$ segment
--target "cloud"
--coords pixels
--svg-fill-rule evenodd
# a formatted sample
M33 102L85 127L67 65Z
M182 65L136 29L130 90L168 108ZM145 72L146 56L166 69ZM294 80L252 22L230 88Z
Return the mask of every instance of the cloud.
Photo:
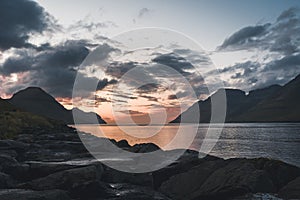
M152 96L146 95L140 95L140 97L147 99L149 101L151 101L158 102L158 98Z
M245 27L234 33L223 42L216 50L223 51L247 50L256 49L265 51L274 52L286 55L292 54L299 51L300 41L300 12L299 8L291 8L281 13L275 22L261 25L251 26Z
M194 67L190 62L186 61L187 60L182 57L179 57L174 54L174 53L171 53L167 54L162 54L153 59L152 61L156 63L170 67L176 70L176 71L184 76L190 75L191 74L188 70L194 69ZM171 71L167 69L167 72L170 76ZM163 70L162 68L161 70Z
M177 98L177 96L175 95L169 95L168 98L168 100L176 100Z
M97 85L97 90L101 90L105 88L105 87L109 85L113 85L117 83L118 81L114 79L110 80L106 79L108 78L103 78L105 79L100 80Z
M27 77L31 77L19 84L19 87L26 87L32 85L41 87L56 97L71 97L75 79L77 74L80 78L82 84L78 87L86 94L94 88L90 88L90 86L97 85L99 91L108 85L115 84L117 80L110 80L106 79L100 80L94 77L89 77L86 75L81 73L77 73L78 66L81 64L89 53L89 47L94 45L87 41L81 40L69 40L55 46L51 46L42 51L38 52L32 49L16 50L14 56L7 59L0 67L0 73L5 76L9 76L13 73L28 73ZM7 88L7 91L12 92L12 88ZM102 54L108 56L109 52Z
M32 33L41 33L51 26L52 22L51 17L44 9L35 2L30 0L13 0L15 1L7 0L0 0L0 25L1 29L0 34L0 50L6 50L12 47L20 48L34 46L27 41Z
M300 53L292 55L284 56L279 59L269 61L265 63L261 63L253 61L248 61L240 63L237 63L231 66L229 66L219 71L212 71L208 74L213 75L220 72L224 76L228 76L231 78L226 81L226 87L232 87L242 89L247 91L272 85L277 84L283 85L292 79L300 73Z
M246 27L241 29L235 33L225 40L221 46L220 45L219 50L230 49L236 49L243 48L251 46L253 46L258 43L260 42L260 37L267 33L268 27L271 25L267 24L264 24L266 25L250 26Z
M148 8L143 8L141 9L140 10L138 14L138 17L141 18L145 16L146 15L147 15L153 11Z
M143 93L141 94L146 93L152 93L157 91L160 87L161 86L155 83L148 83L150 84L145 84L138 88L137 89L138 93Z
M121 113L128 114L129 113L131 115L144 115L149 113L147 113L134 110L119 110L121 111L117 111Z

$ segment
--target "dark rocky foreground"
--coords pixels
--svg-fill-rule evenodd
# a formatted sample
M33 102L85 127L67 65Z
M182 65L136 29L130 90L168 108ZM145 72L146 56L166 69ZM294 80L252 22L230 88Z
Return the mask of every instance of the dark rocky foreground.
M173 199L177 200L220 199L261 199L259 193L265 194L266 199L300 199L300 169L282 162L263 158L253 159L233 159L225 160L210 156L200 159L196 152L188 151L176 162L167 167L151 173L133 174L122 172L112 169L94 160L82 144L78 135L72 128L62 127L53 131L37 130L25 130L13 140L0 140L0 200L7 200L45 200L73 199L96 200L106 199L111 200L146 200L150 199L159 200ZM143 144L130 147L126 141L113 142L118 146L129 151L137 153L153 151L159 148L152 144ZM83 133L84 136L96 141L101 140Z

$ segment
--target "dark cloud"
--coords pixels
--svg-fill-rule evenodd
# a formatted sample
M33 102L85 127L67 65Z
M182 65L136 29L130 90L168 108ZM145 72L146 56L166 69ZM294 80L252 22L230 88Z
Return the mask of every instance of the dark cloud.
M29 47L33 45L27 42L31 33L41 33L51 25L51 18L48 13L46 13L44 9L35 2L30 0L0 0L0 25L1 29L0 34L0 50L6 50L12 47L20 48L21 47Z
M293 7L291 8L290 8L287 10L283 11L279 17L278 16L277 21L282 21L288 19L294 18L298 16L296 14L299 10L300 9Z
M261 25L251 26L245 27L233 34L223 42L223 44L217 50L245 50L258 49L272 52L276 52L282 54L287 55L299 52L300 40L300 12L299 8L291 8L281 13L275 22Z
M97 105L98 103L98 105L104 102L111 102L111 100L106 98L97 96L95 99Z
M105 88L105 87L109 85L113 85L117 83L118 81L114 79L110 80L106 79L108 78L103 78L105 79L99 81L97 85L97 90L101 90Z
M158 98L152 96L146 95L140 95L140 97L144 98L150 101L158 102Z
M187 76L191 74L188 70L194 69L194 67L192 64L182 57L178 57L177 55L173 53L168 53L170 54L163 54L158 56L152 60L154 62L163 65L165 65L174 69L179 73L185 76ZM170 70L167 70L168 73L171 73ZM161 70L163 70L162 68Z
M84 95L88 95L90 91L94 91L97 88L90 88L96 85L98 90L102 89L108 85L115 84L117 80L106 80L108 79L99 80L93 77L88 77L81 73L77 73L78 66L80 65L89 53L89 47L94 45L84 40L70 40L56 46L51 46L40 52L36 52L32 53L33 49L29 50L26 49L22 51L18 50L15 56L6 60L0 68L0 73L7 76L14 73L28 72L30 77L23 83L23 87L33 85L41 87L56 97L71 97L76 76L80 77L81 85L77 87L84 92Z
M247 47L252 46L260 42L260 40L259 38L265 34L268 33L267 31L270 24L264 24L266 25L250 26L246 27L241 29L235 33L225 40L221 46L219 48L220 50L233 48L231 49L237 49L242 47L247 46Z
M227 81L226 86L229 87L237 87L244 90L248 91L254 89L261 88L276 84L282 85L286 83L292 79L300 73L300 54L295 54L293 55L285 56L280 59L275 60L265 63L261 63L248 61L243 63L237 63L234 65L227 67L222 70L218 71L211 71L210 75L220 72L224 75L230 75L231 79Z
M273 61L267 64L263 70L263 72L276 71L282 71L287 72L291 71L296 74L300 72L300 54L295 54L297 55L290 55L286 56L281 59Z
M160 87L161 86L155 83L150 83L148 84L142 85L141 87L137 88L138 92L141 93L147 93L156 92Z
M110 75L111 76L120 79L125 73L134 68L138 66L138 63L136 62L112 62L106 70L106 74Z
M175 95L169 95L168 98L168 100L176 100L177 98L177 96Z

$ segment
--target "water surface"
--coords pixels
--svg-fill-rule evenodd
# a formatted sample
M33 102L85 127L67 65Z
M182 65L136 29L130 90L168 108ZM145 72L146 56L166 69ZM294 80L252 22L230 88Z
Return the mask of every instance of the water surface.
M216 142L214 133L207 134L209 124L186 124L179 129L178 124L167 125L162 128L159 126L122 126L100 125L76 125L79 130L90 133L99 137L105 137L119 141L124 139L128 141L130 145L141 143L153 143L165 150L184 148L186 143L192 142L187 148L199 151L204 140L206 143L215 144L209 154L224 158L246 157L247 158L266 157L281 160L300 167L300 123L237 123L235 124L225 124L218 140ZM210 126L211 130L219 130L221 126L216 124ZM192 135L194 131L197 135Z

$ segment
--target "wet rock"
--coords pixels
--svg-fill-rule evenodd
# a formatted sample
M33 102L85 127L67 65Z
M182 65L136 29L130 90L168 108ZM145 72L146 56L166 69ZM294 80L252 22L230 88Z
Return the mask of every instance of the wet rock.
M229 163L225 166L219 169L209 176L209 178L204 182L199 191L194 192L193 197L197 198L206 199L227 199L235 196L242 195L247 193L266 192L270 192L271 193L276 191L275 187L272 181L268 175L265 171L256 169L252 163L245 159L232 159L225 162Z
M3 200L69 200L70 198L66 192L61 190L40 191L27 190L19 189L10 189L8 190L0 190L0 199Z
M107 167L104 172L102 178L103 181L111 183L126 183L136 185L153 187L153 179L152 174L148 173L129 173L123 172Z
M71 191L76 184L76 186L84 184L89 181L95 181L100 180L103 172L103 169L101 165L95 166L97 165L91 165L91 166L76 168L62 171L54 173L42 178L36 179L32 181L25 184L21 184L19 187L21 188L39 190L44 190L61 189Z
M31 145L23 143L18 141L12 140L0 140L0 150L12 150L23 151L27 149Z
M75 168L78 167L73 165L67 164L58 163L44 162L37 162L31 161L33 162L29 162L25 163L28 165L28 170L27 175L28 173L28 178L33 179L44 177L57 172Z
M14 186L14 182L16 182L8 175L0 172L0 189L12 188Z
M197 193L197 192L209 176L216 170L223 166L224 161L222 160L219 160L215 161L211 161L205 162L197 166L192 168L186 172L180 173L173 176L168 180L162 183L161 188L160 186L160 191L173 199L179 199L177 200L186 199L193 199L194 192Z
M270 176L270 177L275 185L277 190L278 190L284 186L291 181L300 176L300 170L298 167L290 165L280 161L264 158L260 158L258 159L254 159L252 160L255 164L258 169L261 169L266 171Z
M300 199L300 177L299 177L294 180L290 182L279 191L279 196L285 199Z
M157 200L172 200L151 188L147 187L142 187L134 185L126 184L110 184L110 188L107 189L105 199L108 200Z
M6 155L10 157L17 158L18 154L15 150L0 150L2 155Z
M9 168L13 166L15 166L19 165L18 161L14 158L6 154L1 154L0 152L0 171L4 171Z
M153 172L154 184L154 188L158 189L161 185L164 182L174 175L180 174L186 172L192 168L201 164L207 161L223 161L223 159L218 158L210 156L207 155L206 157L199 159L198 156L198 152L187 150L178 160L178 161L172 164L171 165L157 171ZM178 153L174 149L171 153L173 152Z
M23 163L21 164L13 165L9 167L5 168L4 172L8 174L14 178L15 179L21 181L27 180L29 178L29 179L32 177L29 177L29 172L28 174L29 170L29 165Z
M89 181L82 183L77 184L77 183L73 185L71 190L70 191L71 198L72 197L80 199L95 199L93 198L99 199L100 196L102 200L102 198L111 196L111 192L109 189L108 185L98 180L91 180L93 181Z

